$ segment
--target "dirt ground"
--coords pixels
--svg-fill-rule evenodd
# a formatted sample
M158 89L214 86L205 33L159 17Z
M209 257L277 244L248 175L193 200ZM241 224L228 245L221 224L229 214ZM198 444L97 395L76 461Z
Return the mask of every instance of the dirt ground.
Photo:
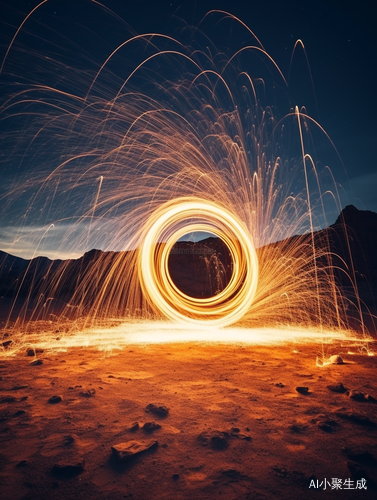
M330 348L334 354L342 353L345 364L320 367L315 364L321 345L300 345L294 353L291 345L260 346L194 342L181 344L135 345L106 355L94 349L74 348L65 353L43 352L35 356L43 364L30 364L36 359L23 353L11 358L0 359L0 495L3 500L30 499L152 500L165 499L287 499L334 498L367 499L376 498L377 472L377 404L367 394L377 398L377 357L358 352L348 354L336 343ZM158 441L151 449L123 462L114 457L111 447L129 441ZM150 403L168 408L166 417L145 410ZM326 386L340 384L349 390L355 390L365 394L335 392ZM153 421L161 427L147 431L142 425ZM296 387L308 387L308 393L297 392ZM340 481L341 491L333 486Z

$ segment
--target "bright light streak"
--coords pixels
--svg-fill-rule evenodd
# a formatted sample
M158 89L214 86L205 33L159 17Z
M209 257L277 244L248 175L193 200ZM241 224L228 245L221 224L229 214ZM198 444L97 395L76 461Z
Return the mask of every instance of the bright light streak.
M252 238L245 225L226 209L212 202L192 197L192 198L173 200L163 205L153 213L145 227L146 233L139 260L139 271L144 292L161 313L172 320L198 324L203 322L216 326L225 326L233 323L242 318L249 309L256 292L258 281L258 261ZM220 237L226 244L231 254L233 265L233 273L227 286L219 293L209 298L194 298L183 293L174 283L169 273L168 262L170 253L177 240L185 234L196 231L208 231Z
M187 343L193 342L203 344L211 343L257 345L283 345L292 344L297 345L310 343L314 345L331 344L335 342L341 342L348 345L355 343L360 346L360 338L353 335L347 331L333 330L321 331L317 329L284 327L278 328L254 328L228 327L224 328L195 325L194 327L186 322L179 324L168 321L130 321L111 328L90 328L86 330L63 334L57 338L55 333L29 333L26 345L24 336L20 335L19 343L16 335L13 337L14 347L3 351L2 356L13 356L27 345L36 349L41 348L47 351L64 352L72 348L93 348L103 351L111 351L128 347L132 345L149 345Z

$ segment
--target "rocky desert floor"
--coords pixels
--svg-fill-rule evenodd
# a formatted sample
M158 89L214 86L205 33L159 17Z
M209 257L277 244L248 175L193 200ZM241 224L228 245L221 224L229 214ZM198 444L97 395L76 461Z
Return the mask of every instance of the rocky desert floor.
M18 353L15 357L0 358L0 495L3 500L30 499L152 500L205 499L294 499L327 498L366 499L377 498L377 385L376 378L377 356L370 356L356 346L346 347L336 343L326 347L329 353L342 356L345 364L316 365L316 358L322 349L320 344L289 345L252 345L191 342L193 343L133 345L105 354L93 348L73 348L65 352ZM371 347L377 353L377 345Z

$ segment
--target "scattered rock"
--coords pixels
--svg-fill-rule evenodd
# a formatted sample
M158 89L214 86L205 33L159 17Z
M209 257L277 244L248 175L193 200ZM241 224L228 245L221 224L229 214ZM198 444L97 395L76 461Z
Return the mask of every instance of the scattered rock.
M64 436L63 442L63 446L70 446L76 442L77 436L73 434L72 435L68 435Z
M289 426L289 429L294 433L301 433L305 431L307 431L306 430L308 426L306 425L297 424L293 424Z
M62 397L58 395L54 395L48 399L48 403L52 404L56 404L62 401Z
M24 467L28 465L29 465L29 464L28 460L24 459L22 460L16 464L16 467Z
M363 402L365 401L365 397L364 394L358 391L354 390L350 390L346 392L347 396L356 401Z
M89 389L85 391L82 391L78 394L82 397L89 398L94 396L96 392L95 389Z
M362 425L371 427L375 427L376 423L372 421L365 415L356 412L348 411L338 411L334 413L339 417L346 420Z
M343 446L342 451L351 461L359 462L367 464L374 464L376 461L375 457L368 451L364 449L360 448L354 448L344 447Z
M271 468L274 473L279 477L286 477L288 476L288 472L286 468L278 467L279 466L274 466Z
M338 393L345 393L347 390L342 383L340 383L336 384L328 385L327 387L330 391Z
M20 417L26 414L26 411L22 410L19 410L15 412L12 416L12 418L15 418Z
M221 469L220 474L222 477L227 479L227 484L237 482L244 480L250 480L251 478L235 469L225 469L227 470L222 470Z
M2 396L4 397L0 397L0 404L7 403L12 403L17 401L17 398L13 396Z
M30 386L26 385L16 385L14 386L9 390L16 391L28 388Z
M158 441L154 440L144 440L136 441L132 440L127 442L117 444L111 447L112 452L116 459L122 462L127 460L158 445Z
M55 464L52 469L53 474L60 477L66 477L66 478L75 476L83 472L85 463L83 460L74 463L64 462L60 462Z
M31 362L30 363L31 366L36 366L44 364L42 363L44 362L40 359L35 359L37 360L34 360Z
M372 396L368 394L366 394L365 397L366 401L374 403L377 403L377 399Z
M280 382L278 383L276 383L275 386L280 388L284 388L286 386Z
M136 432L139 428L139 423L137 422L133 422L135 423L132 423L130 428L129 430L133 432Z
M156 430L161 428L161 424L160 426L159 424L154 422L155 421L149 421L151 422L146 422L143 426L143 430L146 432L151 433L155 431Z
M337 355L332 355L329 359L330 363L335 364L345 364L341 356Z
M371 402L375 403L376 401L376 399L372 396L368 394L366 395L363 393L359 391L354 390L350 390L346 392L347 396L348 396L352 399L359 402Z
M197 439L202 446L206 446L210 445L213 449L220 450L226 449L229 445L228 440L229 435L225 432L219 431L205 431L200 434Z
M6 349L10 347L13 342L12 340L9 340L2 342L1 345L4 349Z
M169 409L165 406L160 404L156 404L150 403L152 404L148 404L145 410L148 412L152 413L157 416L160 417L165 417L168 415L169 411Z
M36 356L34 355L39 354L44 353L44 349L40 348L32 349L34 348L30 348L26 350L26 355L31 357L32 356Z
M329 432L327 433L333 432L333 428L328 423L319 421L317 424L318 428L325 432Z
M305 395L309 394L309 389L308 387L298 386L297 388L296 386L296 391L301 394Z
M252 439L250 435L248 434L240 433L236 433L238 434L232 434L233 437L236 437L243 440L251 441Z
M320 414L316 416L318 417L312 419L311 422L316 424L318 428L325 432L329 432L327 433L333 432L335 426L338 426L338 423L334 420L327 417L328 416L324 414Z
M251 437L249 434L241 433L239 428L235 427L232 427L231 429L230 436L233 437L245 440L251 441Z
M175 481L179 480L180 475L177 473L176 473L172 475L172 479Z

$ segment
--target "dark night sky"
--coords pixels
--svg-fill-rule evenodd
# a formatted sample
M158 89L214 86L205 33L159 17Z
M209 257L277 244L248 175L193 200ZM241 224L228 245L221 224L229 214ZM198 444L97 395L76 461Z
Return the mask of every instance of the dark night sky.
M104 4L121 17L136 33L155 32L177 35L177 27L183 25L182 20L190 25L197 26L206 12L212 9L226 10L238 17L252 29L286 76L291 72L290 93L296 104L306 106L309 115L318 120L330 136L339 152L345 168L338 162L332 168L337 181L342 185L347 195L342 200L343 205L353 203L360 209L377 211L377 170L375 166L375 140L377 136L376 118L377 114L375 92L377 76L376 61L377 18L374 3L370 1L349 2L333 1L287 1L261 2L232 0L176 1L152 1L102 0ZM0 0L1 59L17 26L21 23L25 13L29 12L38 2L19 0L6 1ZM122 28L115 22L108 22L108 38L104 27L101 31L101 36L108 44L103 53L98 53L98 64L102 61L109 48L122 41ZM90 24L92 16L98 22L98 9L89 6L89 0L77 1L72 3L78 16ZM62 0L50 0L48 9L45 5L37 16L41 23L48 22L45 12L58 18L65 9ZM304 41L315 88L313 90L303 55L298 51L291 68L290 63L293 46L297 38ZM47 35L53 42L54 34L40 26L41 40L34 36L27 38L30 50L38 50ZM4 95L8 91L12 78L8 73L11 66L5 66L4 73L0 77L0 89ZM237 33L228 34L223 38L215 31L216 27L212 24L213 33L207 33L220 44L227 45L227 36L245 36ZM5 227L8 222L6 211L1 213L0 227ZM9 172L2 156L1 171ZM30 23L26 27L35 34L35 24ZM70 56L74 64L76 55L73 51ZM2 139L7 139L0 124ZM80 37L75 42L80 45Z

